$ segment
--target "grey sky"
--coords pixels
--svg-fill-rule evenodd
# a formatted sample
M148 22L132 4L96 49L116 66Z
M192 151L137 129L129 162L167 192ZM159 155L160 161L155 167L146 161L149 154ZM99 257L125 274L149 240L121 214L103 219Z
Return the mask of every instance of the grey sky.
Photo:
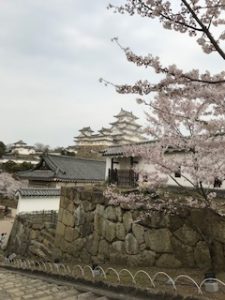
M13 0L9 1L0 0L0 102L1 106L0 123L0 140L10 144L21 138L30 145L39 142L53 146L65 146L73 144L73 137L78 134L80 128L91 125L92 129L97 130L113 121L113 115L117 114L121 107L133 112L140 117L140 123L145 124L143 107L136 104L134 95L125 96L116 94L112 87L105 87L97 81L101 77L116 83L129 83L141 79L155 79L155 75L148 70L144 70L128 63L120 49L109 40L113 37L118 36L122 45L130 47L138 53L144 54L151 53L160 56L165 65L174 63L188 70L190 66L199 67L204 70L209 68L214 71L219 71L220 59L212 55L206 57L192 39L180 34L163 30L158 22L138 17L132 17L116 14L106 9L109 0ZM123 3L123 0L111 0L112 3Z

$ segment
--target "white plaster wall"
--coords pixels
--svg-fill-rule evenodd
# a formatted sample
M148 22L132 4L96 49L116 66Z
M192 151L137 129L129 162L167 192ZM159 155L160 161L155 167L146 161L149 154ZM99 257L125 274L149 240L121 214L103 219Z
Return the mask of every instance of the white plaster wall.
M155 169L153 165L147 162L143 159L139 159L139 161L136 167L136 169L141 171L142 170L149 172L151 172L155 171ZM177 178L172 174L175 179L176 179L178 183L185 187L188 187L193 188L193 186L189 181L184 178L185 177L191 181L191 179L190 175L184 173L184 172L181 167L181 173L183 176ZM190 155L186 153L177 153L175 154L168 154L167 157L168 159L172 159L179 162L180 161L182 160L184 154L185 156ZM167 184L170 186L178 186L176 182L168 176L168 180ZM223 181L221 187L217 188L213 188L215 187L213 186L208 187L217 190L225 189L225 181ZM202 185L206 188L209 188L204 185Z
M7 158L1 158L0 161L0 163L5 163L9 161L15 161L13 162L18 163L20 164L24 162L29 162L33 164L36 164L40 161L36 160L24 159L9 158L11 159Z
M14 148L16 149L12 150L12 153L15 153L16 152L21 155L27 155L34 154L36 153L34 149L30 149L24 148L20 147L22 148L17 147L19 148Z
M132 138L132 141L137 142L138 142L142 141L143 137L142 136L138 137L139 136L134 136L132 137L133 138L129 137L130 141Z
M180 184L183 186L188 187L193 187L193 185L187 180L183 177L184 176L188 179L191 181L191 177L187 174L184 173L184 169L183 171L181 166L181 173L183 176L175 178L174 174L171 174L175 179ZM190 155L187 153L173 153L175 154L170 154L166 155L166 157L168 160L172 159L174 161L179 162L177 163L181 162L184 157L185 154L187 160ZM176 182L172 179L169 176L168 181L168 185L177 186Z
M140 170L140 171L153 172L156 170L154 166L148 162L147 162L143 159L139 159L139 161L136 167L137 171ZM188 187L192 187L192 185L186 180L182 177L178 178L175 178L182 186ZM176 182L174 181L168 176L168 179L167 184L171 186L178 186ZM178 154L173 155L173 158L168 155L168 159L174 159L177 161L179 161L181 158L180 154ZM184 176L186 174L182 173L182 169L181 168L181 172ZM174 177L174 174L170 174L173 176ZM188 177L187 174L186 176ZM163 176L164 178L164 175Z
M136 165L135 169L138 171L144 171L151 172L155 170L153 166L153 165L150 164L145 160L141 158L137 158L139 159L135 159L138 163Z
M51 210L59 211L60 200L60 196L50 197L26 197L22 198L20 195L19 198L17 209L17 214L23 212L41 211L46 210L46 211Z
M101 140L96 139L94 142L93 140L91 144L94 145L106 146L111 145L111 144L110 140L106 140L108 141L104 140L103 141Z

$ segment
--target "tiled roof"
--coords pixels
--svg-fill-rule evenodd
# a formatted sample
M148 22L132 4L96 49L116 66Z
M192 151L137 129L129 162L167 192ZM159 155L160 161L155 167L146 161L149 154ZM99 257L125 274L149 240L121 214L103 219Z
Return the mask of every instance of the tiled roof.
M150 149L151 145L158 141L150 140L152 141L146 141L137 143L120 145L116 146L111 146L102 151L101 152L103 156L121 156L128 157L128 155L126 155L126 148L129 147L136 147L140 146L143 147L143 146L147 148L145 149ZM175 153L180 153L189 151L188 149L171 147L172 146L167 146L167 148L165 148L165 152L166 154Z
M121 108L121 111L116 115L114 117L128 116L134 119L138 119L133 113L125 110Z
M122 146L112 146L114 147L110 147L103 151L103 156L110 156L119 155L119 156L123 155L124 151L124 150Z
M102 150L103 156L125 156L126 147L133 146L142 146L151 147L149 146L155 142L153 141L146 141L144 142L134 143L130 144L114 146L107 148L103 151Z
M20 140L14 143L15 144L19 144L28 145L22 140Z
M23 188L19 190L18 191L18 192L21 196L26 197L34 196L35 197L52 196L60 196L60 189L48 188Z
M100 161L87 159L83 159L69 156L63 156L44 154L40 162L34 170L22 172L17 173L19 177L26 178L36 179L50 180L75 181L90 181L88 182L97 181L104 181L105 175L105 161ZM45 163L47 170L42 170L41 167Z
M55 175L54 177L55 173L53 171L49 170L30 170L26 171L23 171L17 172L17 175L21 178L27 179L42 180L50 181L54 179Z
M111 130L113 129L109 128L102 127L99 131L100 133L105 132L111 132Z
M120 124L125 125L131 125L135 127L139 128L142 126L137 123L133 121L127 122L129 121L119 120L118 120L109 124L114 125L119 125L117 124L122 125Z
M93 131L90 126L88 127L84 127L78 131L82 132L85 131L93 132Z

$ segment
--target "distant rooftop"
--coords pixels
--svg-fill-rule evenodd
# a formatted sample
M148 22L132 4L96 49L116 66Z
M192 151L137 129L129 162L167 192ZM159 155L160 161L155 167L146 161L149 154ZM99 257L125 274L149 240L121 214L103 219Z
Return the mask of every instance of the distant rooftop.
M16 142L15 141L14 145L20 144L21 145L28 145L22 140L20 140Z
M121 110L118 114L114 116L114 117L118 118L116 117L128 116L134 119L139 119L131 112L127 111L122 108L121 109Z
M90 125L89 127L85 127L79 130L81 132L85 132L86 131L91 132L95 132L91 129Z
M111 132L111 130L112 129L103 127L98 131L101 133L105 131L107 132Z

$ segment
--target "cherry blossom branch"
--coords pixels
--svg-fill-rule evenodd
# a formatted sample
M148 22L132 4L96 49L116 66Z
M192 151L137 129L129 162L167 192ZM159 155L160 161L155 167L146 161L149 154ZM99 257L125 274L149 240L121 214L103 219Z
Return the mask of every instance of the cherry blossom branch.
M126 12L132 16L136 13L143 17L156 18L162 23L164 28L181 32L182 33L188 32L190 36L195 36L199 33L203 33L207 38L208 42L203 37L197 40L198 43L202 48L204 52L209 53L216 50L223 59L225 58L225 54L219 44L219 40L223 39L221 35L218 40L218 42L209 30L212 23L215 27L219 25L224 25L224 17L223 15L219 18L224 10L225 5L215 1L210 3L207 1L202 1L202 5L197 5L197 2L191 6L186 0L180 0L181 6L180 12L174 13L171 6L171 1L157 0L146 1L138 0L127 0L127 4L119 6L109 5L108 8L115 8L114 12L124 13ZM216 16L216 20L212 22L213 16Z
M199 28L191 25L184 22L179 21L173 18L180 15L178 14L171 14L171 16L166 15L162 13L159 13L159 15L163 18L168 20L176 24L178 24L186 27L195 31L203 31L201 27ZM140 1L138 2L141 2L144 7L152 12L154 11L152 10L151 9L151 8L146 5L145 4L144 2Z
M225 58L225 54L223 50L221 49L219 45L216 41L212 35L209 31L207 27L202 23L196 14L187 2L186 0L181 0L182 2L187 8L192 15L193 17L202 29L202 30L206 35L216 50L224 60Z
M194 187L195 187L195 185L189 178L182 174L181 173L181 177L182 177Z
M127 60L134 63L138 66L152 67L156 72L157 73L167 74L173 77L175 77L176 80L181 78L186 79L192 82L195 82L209 84L216 84L214 85L225 83L225 79L213 80L215 79L210 78L209 74L202 74L201 77L203 78L195 78L191 76L186 73L184 73L179 69L175 68L175 66L164 67L160 65L159 60L158 62L158 57L154 57L150 54L147 56L142 57L142 56L136 54L129 49L122 46L119 41L118 38L112 38L111 41L115 42L119 47L125 54L127 58ZM159 87L157 84L151 88L155 90L159 89ZM209 77L209 79L204 79L204 77ZM175 72L173 71L171 70L175 70ZM224 77L224 74L220 74L223 75Z
M171 175L168 176L178 185L176 186L178 186L184 190L185 190L185 191L189 196L193 197L193 191L190 191L189 188L182 185ZM199 191L193 183L185 177L183 175L182 177L184 178L192 185L197 193L201 196L203 196L201 192L199 192Z
M142 103L164 114L167 114L176 118L186 119L187 120L191 120L191 117L189 116L187 116L171 112L166 111L161 108L158 107L154 105L150 102L148 103L144 100L141 99ZM198 119L199 118L194 118L194 121L201 123L205 125L209 124L208 123L207 121ZM139 102L140 104L140 101L138 98Z

